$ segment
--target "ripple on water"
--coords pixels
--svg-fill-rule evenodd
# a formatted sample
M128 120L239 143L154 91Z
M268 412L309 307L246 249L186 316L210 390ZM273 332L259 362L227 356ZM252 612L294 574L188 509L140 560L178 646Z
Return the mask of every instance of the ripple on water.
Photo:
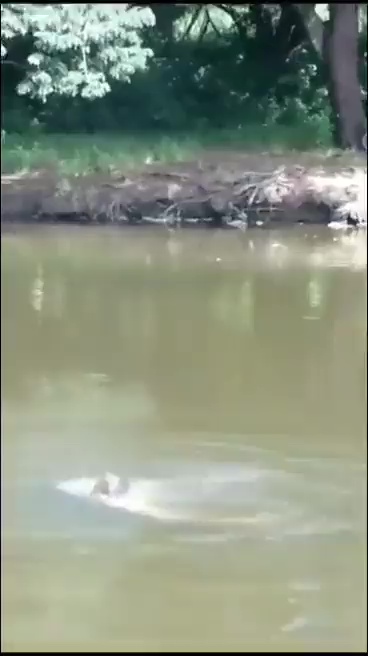
M304 471L293 472L254 463L246 466L233 463L222 464L214 463L188 474L176 472L176 476L161 478L136 478L130 482L128 492L116 497L100 499L102 505L133 515L139 515L161 523L178 523L195 525L201 531L201 535L188 534L180 539L205 543L227 541L249 537L250 533L271 541L315 536L324 537L359 530L359 511L350 515L341 508L341 495L349 496L346 478L341 488L340 470L332 483L324 481L324 470L316 471L304 462ZM95 479L80 478L61 482L58 487L69 494L90 499L90 492ZM203 535L203 529L208 529L212 526L215 530L210 534Z

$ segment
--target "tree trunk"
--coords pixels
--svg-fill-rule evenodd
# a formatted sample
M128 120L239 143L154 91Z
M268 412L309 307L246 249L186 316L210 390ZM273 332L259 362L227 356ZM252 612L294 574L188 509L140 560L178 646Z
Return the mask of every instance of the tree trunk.
M335 90L331 75L331 70L329 53L330 49L330 30L328 24L325 24L323 32L322 64L324 77L329 99L331 111L329 120L332 136L333 145L337 148L343 148L343 143L340 126L339 112Z
M366 131L366 118L364 113L358 71L358 4L339 3L329 5L330 19L326 25L326 36L324 52L330 85L330 95L332 108L336 115L336 120L339 145L344 148L363 150L363 138Z

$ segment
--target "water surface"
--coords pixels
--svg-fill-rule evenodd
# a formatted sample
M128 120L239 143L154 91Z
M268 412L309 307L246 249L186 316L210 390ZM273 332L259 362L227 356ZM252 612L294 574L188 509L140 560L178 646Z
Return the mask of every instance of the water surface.
M53 228L7 233L2 236L1 292L2 332L2 641L5 650L150 651L187 650L274 651L363 650L366 646L366 238L364 234L335 235L329 231L302 228L281 231L235 232ZM59 480L96 475L108 470L132 481L149 511L143 514L105 508L57 491Z

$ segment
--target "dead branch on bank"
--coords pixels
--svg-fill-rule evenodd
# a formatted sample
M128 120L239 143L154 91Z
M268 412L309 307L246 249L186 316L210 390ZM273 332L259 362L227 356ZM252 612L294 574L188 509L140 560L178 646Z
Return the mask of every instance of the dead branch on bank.
M145 225L150 224L183 225L204 224L219 227L250 227L263 225L304 223L327 224L332 221L358 226L367 225L367 172L365 167L336 168L284 165L266 170L248 170L242 167L245 162L240 159L231 162L217 163L204 162L182 164L169 168L147 167L139 173L119 174L104 177L96 175L64 178L60 179L49 172L41 171L36 174L2 176L2 220L59 221Z

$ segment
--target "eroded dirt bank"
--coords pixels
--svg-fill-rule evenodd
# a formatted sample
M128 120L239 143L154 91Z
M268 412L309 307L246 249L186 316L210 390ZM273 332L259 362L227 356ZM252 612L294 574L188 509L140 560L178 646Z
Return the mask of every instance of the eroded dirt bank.
M132 171L64 177L50 171L43 170L31 173L3 175L1 181L2 221L101 223L125 225L180 224L184 226L207 224L219 227L247 227L297 223L326 224L337 222L359 226L367 224L367 174L366 161L363 157L352 165L344 158L334 156L317 158L306 155L280 156L219 153L195 162L181 163L169 166L147 165L139 171Z

